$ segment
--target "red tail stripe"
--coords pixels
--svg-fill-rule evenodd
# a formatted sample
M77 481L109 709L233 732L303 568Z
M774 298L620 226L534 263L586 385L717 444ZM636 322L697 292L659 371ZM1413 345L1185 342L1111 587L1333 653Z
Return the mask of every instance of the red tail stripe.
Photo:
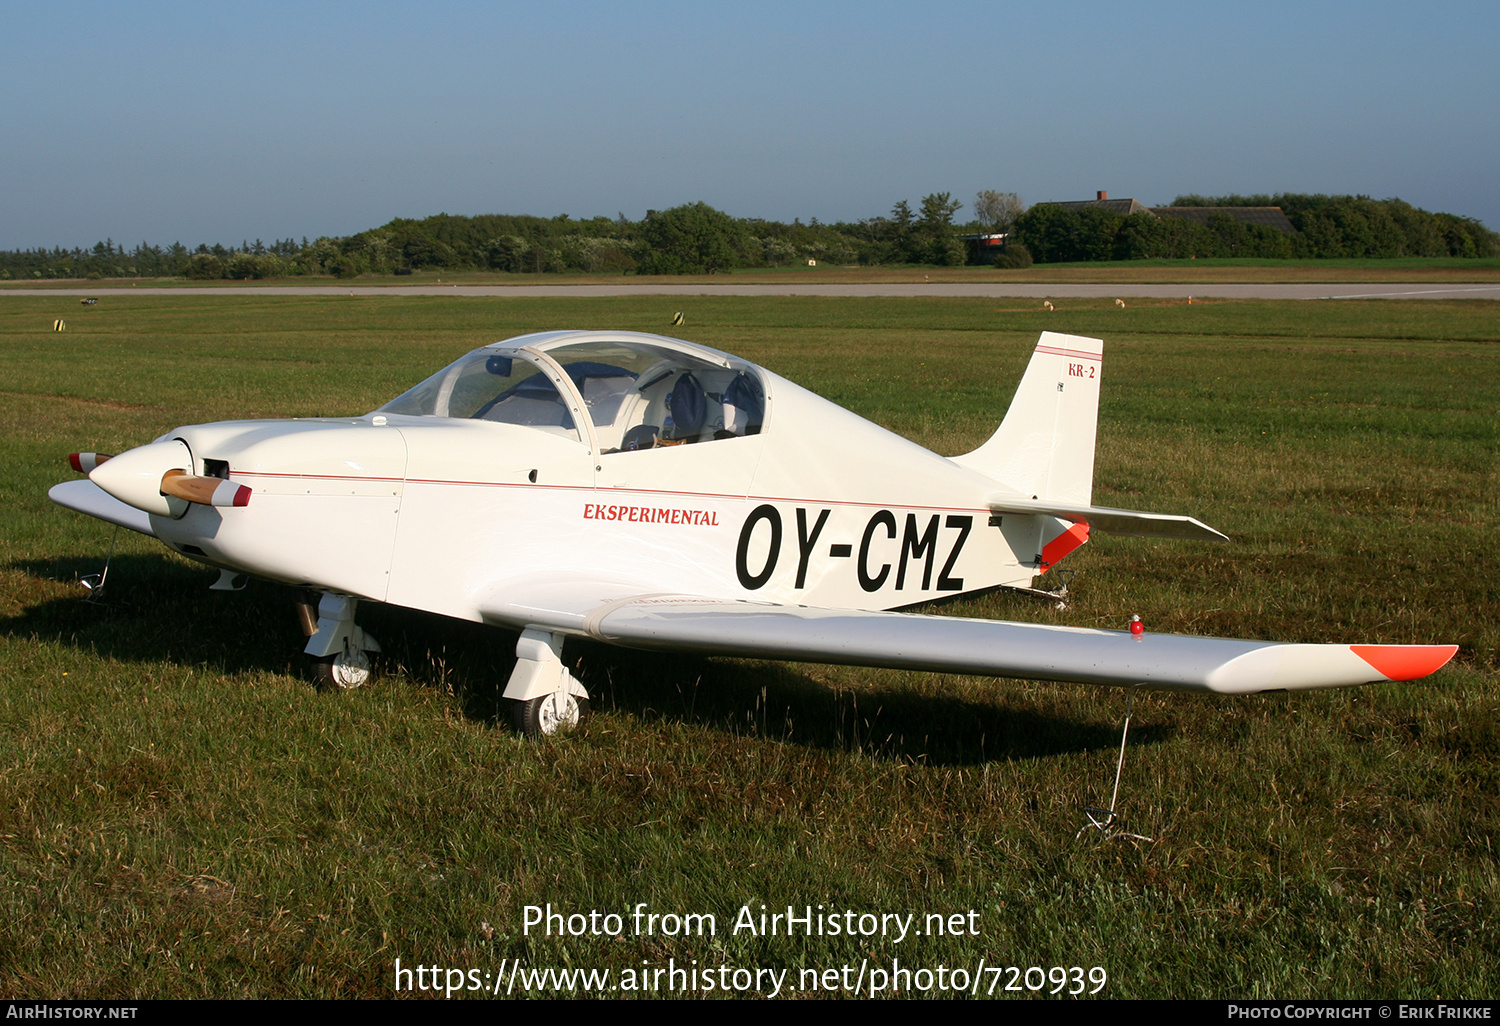
M1045 570L1088 541L1089 525L1081 523L1075 523L1067 530L1045 545L1042 552L1041 569Z

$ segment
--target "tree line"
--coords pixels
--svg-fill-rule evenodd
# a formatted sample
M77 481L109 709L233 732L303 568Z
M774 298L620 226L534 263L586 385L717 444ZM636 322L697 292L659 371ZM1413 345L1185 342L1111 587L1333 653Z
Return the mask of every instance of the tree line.
M1101 207L1065 208L1055 204L1038 204L1015 219L1014 238L1039 262L1103 261L1160 258L1249 257L1264 258L1310 258L1485 257L1500 254L1500 238L1475 219L1421 210L1398 199L1374 200L1369 197L1292 194L1208 197L1193 194L1176 197L1172 207L1279 207L1296 230L1293 235L1267 225L1249 224L1223 213L1210 213L1204 222L1148 213L1118 214Z
M903 198L885 216L832 224L733 217L702 202L647 213L644 219L545 217L525 215L436 215L421 219L398 219L351 236L239 244L160 247L143 242L129 250L109 239L90 248L0 251L0 279L175 277L203 280L411 273L416 271L485 269L517 274L568 273L702 274L741 268L772 268L804 264L949 266L995 260L1004 267L1056 262L1232 256L1286 258L1437 256L1479 257L1500 254L1500 237L1473 219L1421 210L1396 199L1325 195L1178 196L1174 207L1280 206L1297 231L1294 235L1215 213L1206 223L1145 213L1125 216L1100 207L1067 208L1046 202L1027 209L1016 194L985 190L974 199L974 217L961 224L954 219L964 205L945 192L925 195L915 209ZM962 236L1006 235L1005 247L984 247Z

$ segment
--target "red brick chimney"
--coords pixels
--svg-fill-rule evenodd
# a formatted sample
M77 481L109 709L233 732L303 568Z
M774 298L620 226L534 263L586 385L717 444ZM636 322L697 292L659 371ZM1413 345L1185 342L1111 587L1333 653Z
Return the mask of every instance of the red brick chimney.
M1096 201L1107 201L1108 196L1106 191L1097 191L1096 196Z

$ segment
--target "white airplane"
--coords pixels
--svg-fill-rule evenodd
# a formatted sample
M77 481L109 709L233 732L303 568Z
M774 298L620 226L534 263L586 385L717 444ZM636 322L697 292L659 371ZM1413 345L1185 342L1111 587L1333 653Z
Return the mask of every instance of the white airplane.
M559 331L526 335L473 351L379 409L360 417L226 422L184 427L119 455L73 454L73 467L89 476L50 489L59 504L159 539L174 551L223 570L215 588L235 588L249 575L321 593L302 607L310 654L325 679L345 687L363 683L379 645L354 622L360 601L382 602L518 630L517 662L505 690L521 730L542 735L574 725L587 710L587 693L561 658L567 638L582 637L638 648L1234 694L1415 679L1434 672L1456 653L1453 645L1284 644L1062 627L907 613L895 610L999 587L1031 589L1035 578L1098 531L1164 538L1226 540L1195 518L1094 507L1092 486L1102 341L1044 332L1003 422L986 444L962 456L941 457L742 359L688 341L628 332Z

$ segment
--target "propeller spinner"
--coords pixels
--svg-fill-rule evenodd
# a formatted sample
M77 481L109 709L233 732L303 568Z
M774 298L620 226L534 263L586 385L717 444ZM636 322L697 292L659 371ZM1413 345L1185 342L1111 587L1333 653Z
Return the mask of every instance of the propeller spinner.
M242 507L248 504L252 491L249 487L225 479L194 475L184 468L193 466L191 452L182 441L172 440L151 443L114 456L94 453L71 453L69 461L75 469L88 474L89 478L107 493L131 506L154 515L178 518L186 513L188 503L225 507Z

